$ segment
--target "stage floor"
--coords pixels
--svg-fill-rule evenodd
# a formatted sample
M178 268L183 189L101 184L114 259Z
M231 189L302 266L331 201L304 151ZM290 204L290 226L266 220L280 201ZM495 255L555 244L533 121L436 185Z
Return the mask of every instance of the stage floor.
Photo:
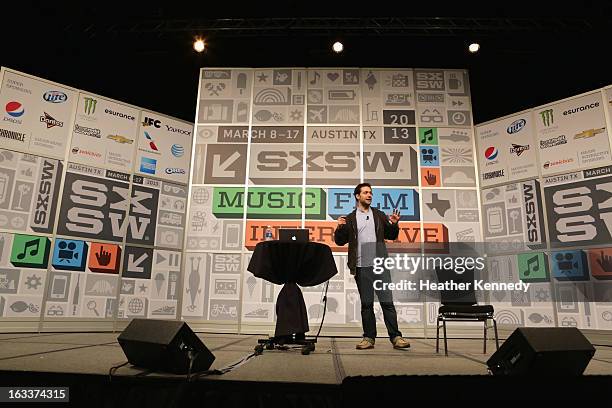
M262 355L253 358L234 371L220 376L214 376L214 380L281 382L336 385L341 384L344 378L356 376L421 375L488 375L486 361L495 350L494 341L488 341L488 354L482 354L482 339L449 339L449 357L435 353L435 339L410 339L412 346L409 350L394 350L387 338L378 338L375 349L362 351L354 349L359 338L320 337L314 352L309 355L302 355L299 349L289 350L265 350ZM47 333L25 334L6 333L0 335L0 371L9 372L13 371L47 373L107 375L110 368L127 361L116 339L119 333ZM211 368L221 368L251 353L262 335L197 334L217 358ZM594 345L597 351L586 370L586 375L612 375L612 347ZM115 376L173 377L167 374L150 373L128 365L118 369Z

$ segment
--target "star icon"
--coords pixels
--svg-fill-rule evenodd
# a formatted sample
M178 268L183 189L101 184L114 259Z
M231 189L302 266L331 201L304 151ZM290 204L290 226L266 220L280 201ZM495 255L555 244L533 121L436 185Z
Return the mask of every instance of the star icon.
M147 288L147 287L144 283L140 286L139 287L141 293L145 293Z
M258 82L267 82L268 75L264 74L266 73L261 72L257 77L258 77Z

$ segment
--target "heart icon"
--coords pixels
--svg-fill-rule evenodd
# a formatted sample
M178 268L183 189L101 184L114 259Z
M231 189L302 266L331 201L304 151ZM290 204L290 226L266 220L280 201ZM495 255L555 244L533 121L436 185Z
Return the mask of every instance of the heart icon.
M327 76L329 80L333 82L340 77L338 73L328 73Z

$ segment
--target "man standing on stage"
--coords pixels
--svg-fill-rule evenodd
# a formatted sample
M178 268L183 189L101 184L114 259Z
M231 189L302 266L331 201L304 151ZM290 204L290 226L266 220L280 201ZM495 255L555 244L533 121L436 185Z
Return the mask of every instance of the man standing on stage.
M334 233L334 240L336 244L342 246L348 242L348 265L351 274L355 277L361 301L361 314L364 333L363 338L356 348L361 350L374 348L376 334L376 320L374 312L374 281L379 279L385 282L391 282L390 273L386 268L381 275L374 275L374 256L386 257L387 253L384 239L394 240L398 237L400 213L396 208L389 217L377 209L371 207L372 195L372 189L370 183L361 183L354 189L354 195L357 204L356 209L347 216L341 216L338 220L338 225ZM398 327L396 311L393 302L391 291L376 290L376 294L383 312L385 325L394 348L402 349L410 347L410 343L402 337Z

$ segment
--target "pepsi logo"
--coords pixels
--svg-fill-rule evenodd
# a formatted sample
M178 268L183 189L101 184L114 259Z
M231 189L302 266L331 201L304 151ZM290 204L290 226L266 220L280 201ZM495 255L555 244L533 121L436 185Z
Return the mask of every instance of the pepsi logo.
M5 108L8 115L15 118L20 117L24 114L25 111L22 104L18 102L14 101L11 101L6 104Z
M491 161L496 159L498 155L498 150L493 146L489 146L485 151L485 156L487 160Z

